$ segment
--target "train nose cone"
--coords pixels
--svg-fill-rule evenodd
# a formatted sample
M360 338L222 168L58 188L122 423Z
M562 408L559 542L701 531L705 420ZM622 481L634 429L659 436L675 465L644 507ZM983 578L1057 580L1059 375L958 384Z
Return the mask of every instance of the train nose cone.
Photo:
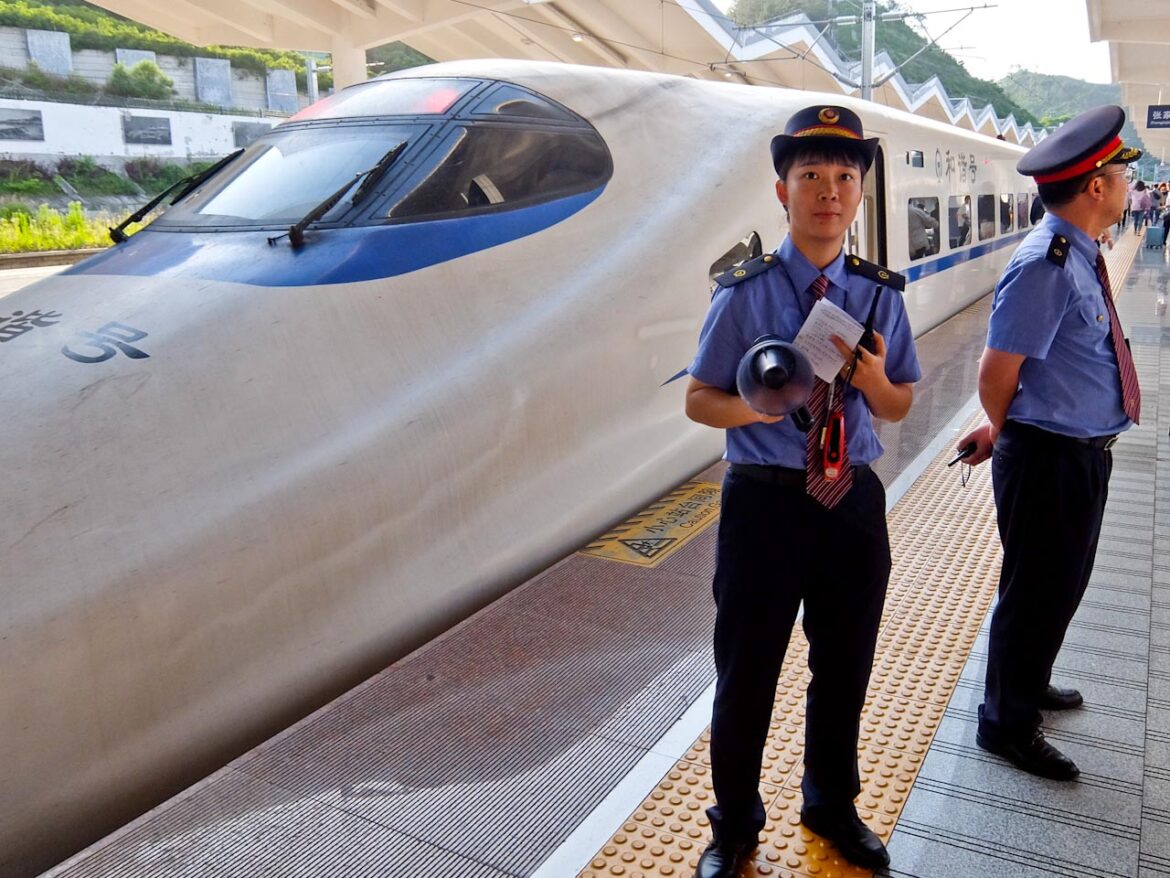
M795 411L806 403L813 389L814 373L809 359L792 344L771 336L762 336L744 355L737 370L737 391L753 410L772 416L785 415Z

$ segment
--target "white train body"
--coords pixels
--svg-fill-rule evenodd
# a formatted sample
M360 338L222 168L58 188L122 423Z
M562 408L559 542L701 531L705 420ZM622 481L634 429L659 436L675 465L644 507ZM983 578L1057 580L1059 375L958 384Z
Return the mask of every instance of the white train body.
M620 71L518 62L459 62L414 70L364 84L287 122L129 241L0 302L0 397L3 401L3 620L0 624L0 876L24 876L48 867L419 644L718 457L723 436L683 418L683 382L659 386L688 363L708 304L711 266L756 231L770 250L781 236L767 144L793 110L821 99L853 106L884 148L854 237L858 253L918 276L905 293L917 332L937 324L988 291L1022 230L912 263L907 252L907 199L1024 192L1015 147L857 101ZM368 164L369 136L408 117L404 149L360 208L340 206L297 247L267 241L304 213L266 215L263 195L303 187L311 204ZM552 136L582 136L585 172L516 206L496 170L510 162L532 166L532 144ZM425 201L420 220L385 214L441 175L433 159L476 128L493 129L483 171L458 193L463 205ZM499 81L513 83L570 110L515 106L476 116ZM934 169L934 151L975 156L975 183ZM378 107L399 105L404 87L420 90L411 114L382 118ZM332 137L361 144L322 151ZM922 168L906 163L914 149L928 156ZM261 185L240 184L253 167Z

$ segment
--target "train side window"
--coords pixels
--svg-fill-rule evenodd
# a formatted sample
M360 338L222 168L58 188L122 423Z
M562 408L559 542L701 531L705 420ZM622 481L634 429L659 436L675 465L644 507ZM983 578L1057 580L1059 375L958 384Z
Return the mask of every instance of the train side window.
M1019 192L1016 196L1016 224L1019 229L1026 229L1029 225L1029 211L1028 194Z
M1037 193L1030 194L1031 203L1030 201L1029 221L1031 225L1036 225L1044 215L1046 211L1045 207L1041 199Z
M939 253L941 241L939 214L939 199L935 197L909 198L908 205L908 244L910 260L920 259Z
M948 203L948 232L949 244L952 249L971 243L971 226L972 222L971 205L971 198L968 194L961 196L950 196Z
M907 164L912 167L920 168L924 167L924 153L919 150L909 150L907 153Z
M474 111L475 116L487 115L500 117L540 119L549 121L578 123L577 119L566 110L539 96L511 85L502 85L491 92L487 97Z
M996 232L996 195L978 195L977 200L977 210L979 239L983 240L994 236Z
M1000 195L1000 211L999 215L1000 223L1000 233L1006 233L1012 231L1013 227L1013 197L1011 193Z
M515 126L469 126L460 128L455 136L435 154L433 166L426 168L416 183L388 212L389 219L411 219L524 206L595 189L607 181L612 173L612 161L603 140L593 131L534 130Z

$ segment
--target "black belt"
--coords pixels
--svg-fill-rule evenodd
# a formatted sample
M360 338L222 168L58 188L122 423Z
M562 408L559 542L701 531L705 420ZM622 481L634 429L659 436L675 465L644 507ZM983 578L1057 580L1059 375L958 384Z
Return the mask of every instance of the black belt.
M804 488L806 483L806 470L778 466L736 463L732 463L728 465L731 472L749 479L767 484L783 486ZM858 465L852 467L855 478L871 468L867 465Z
M1004 429L1022 433L1029 436L1057 442L1063 441L1084 445L1097 450L1107 450L1112 448L1119 438L1118 434L1107 435L1092 437L1078 437L1054 432L1029 424L1009 420L1005 425Z

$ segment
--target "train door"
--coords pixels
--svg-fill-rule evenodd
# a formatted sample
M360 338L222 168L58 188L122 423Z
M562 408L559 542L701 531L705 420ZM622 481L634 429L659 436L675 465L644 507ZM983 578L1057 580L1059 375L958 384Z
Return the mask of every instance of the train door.
M887 249L884 195L885 191L884 151L879 147L872 167L864 180L862 201L855 220L848 232L846 243L847 252L857 255L863 259L887 266Z

